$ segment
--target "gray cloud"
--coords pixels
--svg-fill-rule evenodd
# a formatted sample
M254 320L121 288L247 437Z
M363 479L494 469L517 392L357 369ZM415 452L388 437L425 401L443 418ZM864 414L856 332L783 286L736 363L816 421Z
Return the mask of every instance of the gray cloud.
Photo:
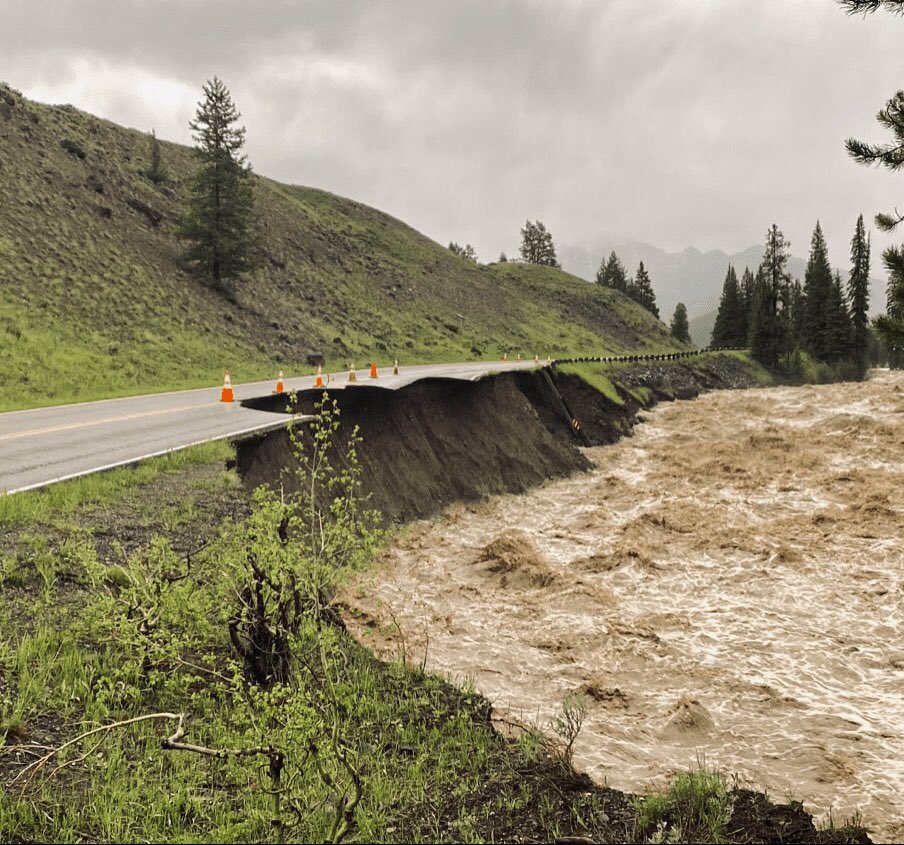
M493 0L352 2L200 0L172 2L59 2L50 17L45 8L13 0L0 31L0 77L38 99L64 102L187 143L187 124L205 78L218 73L230 86L248 129L248 153L258 172L286 181L323 187L380 207L442 242L471 241L485 261L517 249L519 228L526 217L544 219L561 245L638 238L672 250L689 245L733 251L757 243L772 220L784 228L797 254L805 254L816 218L823 220L834 261L843 262L855 218L904 202L900 179L855 166L843 153L843 137L882 138L873 114L904 81L900 47L904 21L885 15L850 20L830 0L783 0L782 4L735 0L664 0L640 4L632 0Z

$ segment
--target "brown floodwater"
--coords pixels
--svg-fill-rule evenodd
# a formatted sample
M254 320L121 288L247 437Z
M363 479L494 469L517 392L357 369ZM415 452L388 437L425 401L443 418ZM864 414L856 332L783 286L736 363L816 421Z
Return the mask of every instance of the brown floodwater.
M783 801L793 797L822 818L831 810L836 820L857 812L879 840L904 839L904 641L902 523L904 512L904 373L877 371L868 383L716 392L649 410L631 438L585 452L595 465L591 472L544 485L525 495L499 496L476 506L453 506L438 519L417 523L393 542L367 580L346 591L345 601L363 611L355 626L362 640L385 654L401 654L459 682L470 680L503 713L546 727L570 692L583 692L590 708L575 747L576 764L612 787L640 792L701 760ZM401 635L385 634L390 619L400 625Z

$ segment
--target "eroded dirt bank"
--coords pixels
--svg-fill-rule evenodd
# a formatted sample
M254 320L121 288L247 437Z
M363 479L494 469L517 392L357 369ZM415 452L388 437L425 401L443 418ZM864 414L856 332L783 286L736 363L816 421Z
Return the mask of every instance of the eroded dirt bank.
M576 745L577 763L611 786L640 792L668 772L693 766L699 756L778 798L792 797L837 819L859 811L878 841L900 841L904 834L900 797L904 792L904 561L901 518L904 511L904 374L885 372L864 383L710 393L693 402L664 404L648 412L632 438L583 452L595 465L589 473L549 482L528 494L500 496L478 505L450 507L438 520L418 523L387 550L372 582L345 595L365 643L395 655L401 650L460 681L470 677L496 708L545 725L568 693L584 692L590 713ZM386 635L395 620L402 637Z
M629 432L642 405L661 399L686 398L710 388L748 386L754 381L746 364L728 355L708 357L703 363L638 365L620 371L616 385L624 401L614 402L576 377L551 370L548 377L541 372L514 373L474 382L424 380L396 392L364 384L332 394L341 408L341 442L357 424L365 441L359 453L364 490L372 495L374 505L391 521L402 522L433 515L450 503L475 501L497 493L521 493L547 480L589 470L591 463L578 446L609 443ZM291 489L291 441L283 430L237 444L238 469L247 486L282 483ZM310 413L321 394L312 392L298 396L298 410ZM262 399L255 407L285 411L285 396ZM641 385L650 392L645 403L628 392ZM582 423L578 437L573 430L568 411Z

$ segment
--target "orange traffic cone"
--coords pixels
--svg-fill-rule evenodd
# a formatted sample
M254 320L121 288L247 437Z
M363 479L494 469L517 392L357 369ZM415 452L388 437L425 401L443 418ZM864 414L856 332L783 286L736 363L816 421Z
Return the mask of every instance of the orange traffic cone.
M398 359L395 359L393 369L393 375L397 375L399 374L399 370Z
M350 366L348 381L351 382L356 382L357 378L353 363Z
M377 367L375 362L371 362L370 378L374 379L378 378Z
M507 362L508 360L507 352L504 352L503 355L503 359L502 357L503 362Z
M224 371L224 382L221 394L221 402L233 402L234 400L232 385L229 371Z
M322 388L325 386L322 377L322 366L318 364L318 368L316 378L314 385L315 388Z
M284 392L283 373L280 369L276 385L274 392L276 393L280 393Z

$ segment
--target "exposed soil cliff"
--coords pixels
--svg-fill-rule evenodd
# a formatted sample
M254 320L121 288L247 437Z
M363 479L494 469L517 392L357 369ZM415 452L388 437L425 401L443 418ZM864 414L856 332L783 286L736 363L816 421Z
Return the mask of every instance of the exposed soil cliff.
M390 521L403 522L432 515L454 501L472 501L503 492L520 493L547 480L586 470L591 466L578 447L609 443L630 432L640 410L664 399L691 398L704 389L750 386L755 383L746 363L730 356L716 356L704 363L637 364L619 370L611 378L622 401L611 399L580 378L551 369L508 374L476 382L425 380L395 392L365 384L334 393L341 412L340 442L358 425L364 442L359 452L364 490L372 495L374 504ZM238 469L247 486L282 483L291 490L292 446L287 432L280 430L238 444ZM298 396L296 410L311 413L321 394L313 391ZM259 399L255 407L284 411L285 397Z

